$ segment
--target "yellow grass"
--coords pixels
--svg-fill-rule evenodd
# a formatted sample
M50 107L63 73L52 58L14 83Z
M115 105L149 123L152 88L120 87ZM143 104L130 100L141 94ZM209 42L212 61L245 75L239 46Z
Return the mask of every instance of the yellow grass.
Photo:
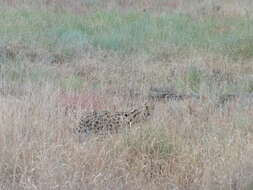
M15 95L2 95L0 101L1 112L0 113L1 133L0 144L1 148L0 155L1 160L0 165L1 172L0 183L2 189L122 189L250 189L252 181L252 124L252 108L245 108L240 104L232 103L223 109L215 109L211 99L162 102L157 102L155 113L151 121L137 125L128 133L116 134L110 137L103 139L94 136L86 139L83 143L79 143L76 137L72 134L71 129L77 125L78 120L70 114L66 115L64 107L59 100L62 92L59 88L55 87L49 81L40 86L28 82L21 86L24 91L22 96ZM145 66L139 61L139 67L132 68L125 67L119 68L117 63L113 63L109 61L95 62L95 68L88 76L96 75L96 80L106 81L111 78L120 80L111 84L103 83L99 91L107 104L107 108L118 110L125 110L133 104L141 104L142 99L128 97L123 98L124 94L119 93L131 87L156 82L152 77L151 69L155 64ZM92 63L92 59L84 57L76 66L68 71L70 73L90 62ZM3 90L7 91L7 83L3 81ZM148 89L143 88L140 92L147 93ZM117 94L110 95L114 90L118 90ZM64 66L60 66L62 70L69 70ZM177 69L184 66L183 62ZM138 82L132 80L140 78ZM94 79L90 77L90 84ZM112 69L118 72L111 73ZM8 88L19 88L14 86ZM132 85L128 86L130 81Z
M244 79L248 81L252 80L252 58L246 61L238 60L232 60L225 56L189 48L187 51L181 51L172 46L166 47L153 47L155 56L146 53L121 55L111 51L88 48L87 53L58 64L47 61L48 52L42 52L36 58L37 62L29 58L26 53L29 49L25 49L24 54L9 57L0 52L0 56L7 56L6 64L0 64L0 189L38 189L42 190L57 189L66 190L89 189L139 189L204 190L253 190L253 115L252 103L235 101L220 107L216 107L216 93L226 91L225 85L232 81L221 78L222 82L212 79L212 72L217 71L230 76L238 82L237 86L233 84L227 88L246 88L249 82L243 83ZM182 93L191 93L190 82L197 86L200 99L188 99L180 101L160 101L156 102L155 112L151 120L135 125L130 131L112 135L104 138L95 135L85 138L81 144L77 137L72 133L72 129L78 125L79 117L86 111L107 109L112 111L125 110L142 103L147 99L150 87L155 86L163 87L174 86ZM179 1L178 5L168 4L169 8L191 16L200 18L202 6L207 5L208 14L213 12L212 1L205 1L199 4L193 0L190 7L188 1ZM132 8L139 9L145 8L149 11L160 10L158 1L144 1L134 4L129 1L115 1L111 0L109 5L98 4L105 9L110 5L125 10ZM251 7L242 1L241 7L237 7L229 1L223 1L221 17L240 15L244 16ZM197 74L188 72L193 68L198 68ZM51 1L55 8L58 1ZM64 1L62 7L67 6L68 1ZM198 80L203 74L203 78L204 82ZM16 5L15 0L8 3ZM91 10L95 7L84 7ZM42 7L46 3L39 3ZM212 90L211 85L217 87ZM192 9L200 11L195 13Z

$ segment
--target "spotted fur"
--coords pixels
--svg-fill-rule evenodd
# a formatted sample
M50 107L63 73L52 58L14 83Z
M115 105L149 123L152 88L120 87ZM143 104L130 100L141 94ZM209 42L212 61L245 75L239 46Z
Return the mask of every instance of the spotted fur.
M143 106L133 110L124 112L111 112L107 111L93 112L88 113L82 116L79 123L78 127L73 130L77 134L102 134L106 133L107 134L118 133L120 129L124 128L125 127L129 128L133 125L137 123L141 122L150 118L153 113L154 109L154 104L152 103L147 103L143 105Z

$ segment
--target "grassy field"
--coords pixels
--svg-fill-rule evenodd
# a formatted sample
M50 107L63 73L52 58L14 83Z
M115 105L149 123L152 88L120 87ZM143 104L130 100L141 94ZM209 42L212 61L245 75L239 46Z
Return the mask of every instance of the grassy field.
M126 0L40 0L33 1L1 0L0 5L0 189L62 189L137 189L206 190L253 190L253 97L217 106L220 97L229 94L243 95L253 93L253 3L248 0L225 0L221 1L209 0L142 0L138 1ZM72 132L82 112L97 110L127 110L142 103L148 97L151 87L174 88L178 93L199 95L200 99L192 99L164 101L157 101L154 115L151 120L137 125L128 133L119 133L103 139L93 136L81 144Z

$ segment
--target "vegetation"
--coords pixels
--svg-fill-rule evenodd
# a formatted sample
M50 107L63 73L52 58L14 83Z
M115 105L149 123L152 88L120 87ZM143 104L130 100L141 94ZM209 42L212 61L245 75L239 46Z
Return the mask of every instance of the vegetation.
M252 115L253 67L253 39L252 4L248 1L225 0L221 1L205 0L201 3L197 0L159 0L155 1L141 0L137 1L125 0L78 0L71 2L66 0L32 1L0 0L0 161L0 189L161 189L201 189L212 190L216 189L249 190L253 188L252 173L253 169L252 158L253 120ZM199 99L157 101L154 115L150 121L138 125L129 131L104 138L93 136L80 143L71 130L76 126L82 112L97 110L127 110L136 104L140 104L148 96L150 87L172 88L181 93L198 95ZM217 107L219 97L227 94L244 95L249 98L233 101Z

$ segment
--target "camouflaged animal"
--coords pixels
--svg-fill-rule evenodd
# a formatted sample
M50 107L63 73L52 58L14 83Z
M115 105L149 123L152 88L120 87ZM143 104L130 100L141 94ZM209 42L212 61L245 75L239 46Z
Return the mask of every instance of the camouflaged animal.
M154 104L152 103L145 103L143 106L133 110L125 112L117 112L101 111L91 112L86 114L81 117L78 127L73 130L77 134L107 134L118 133L119 130L125 127L129 128L133 125L148 119L152 116L154 109Z

